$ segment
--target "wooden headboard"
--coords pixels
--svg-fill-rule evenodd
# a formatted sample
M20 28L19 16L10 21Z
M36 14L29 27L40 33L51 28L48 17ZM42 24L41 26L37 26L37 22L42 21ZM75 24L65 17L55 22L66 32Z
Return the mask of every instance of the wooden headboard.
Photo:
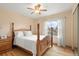
M26 28L22 29L14 29L14 23L12 21L11 25L11 29L12 37L12 45L14 41L14 35L15 37L14 32L17 31L31 31L32 29L31 28L31 24L29 29L24 29Z
M22 28L18 29L14 29L14 23L12 23L13 25L12 26L14 30L12 31L31 31L31 24L30 27L29 29Z
M32 31L29 29L16 29L13 31Z

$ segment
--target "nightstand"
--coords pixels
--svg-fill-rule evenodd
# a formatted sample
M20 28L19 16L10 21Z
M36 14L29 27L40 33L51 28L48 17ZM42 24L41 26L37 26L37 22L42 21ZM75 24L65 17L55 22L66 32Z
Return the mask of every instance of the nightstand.
M10 37L6 37L8 38L2 39L0 37L0 53L4 51L7 51L12 49L12 38Z

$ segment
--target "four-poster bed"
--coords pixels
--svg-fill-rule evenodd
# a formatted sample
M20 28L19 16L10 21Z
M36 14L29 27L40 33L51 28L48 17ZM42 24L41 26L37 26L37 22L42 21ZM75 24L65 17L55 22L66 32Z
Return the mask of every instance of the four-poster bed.
M30 29L16 29L15 31L14 27L14 23L12 23L12 44L23 48L26 50L30 51L34 54L32 55L37 55L38 56L43 55L44 52L51 46L52 48L53 44L52 41L53 43L53 38L52 27L51 30L51 35L40 35L40 26L41 25L37 24L37 35L33 35L28 37L24 37L24 35L22 39L22 37L19 37L17 40L15 37L15 32L18 31L31 31L31 27L30 25ZM16 42L15 44L13 43ZM27 38L27 39L26 40L26 38Z

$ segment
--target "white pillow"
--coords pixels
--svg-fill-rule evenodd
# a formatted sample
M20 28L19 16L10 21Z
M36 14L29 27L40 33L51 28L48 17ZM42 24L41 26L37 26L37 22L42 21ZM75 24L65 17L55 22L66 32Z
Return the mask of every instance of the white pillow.
M15 37L19 37L24 36L24 35L23 31L16 31L15 33Z
M30 31L24 31L24 36L32 36L32 32Z

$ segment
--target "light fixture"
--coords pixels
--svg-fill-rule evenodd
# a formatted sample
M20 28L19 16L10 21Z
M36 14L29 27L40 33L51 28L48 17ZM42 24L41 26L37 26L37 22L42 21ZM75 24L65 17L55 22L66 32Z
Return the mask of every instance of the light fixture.
M34 8L26 8L34 11L32 12L31 13L31 14L36 13L37 14L41 14L41 11L47 11L47 9L45 9L41 8L41 4L37 4L32 7Z

